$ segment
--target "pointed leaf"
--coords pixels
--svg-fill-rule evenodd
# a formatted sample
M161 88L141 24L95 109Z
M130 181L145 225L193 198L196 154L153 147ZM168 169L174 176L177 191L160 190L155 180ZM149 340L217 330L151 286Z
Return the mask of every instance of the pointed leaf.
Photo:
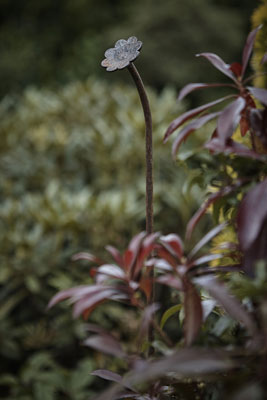
M178 235L174 234L168 234L168 235L160 237L160 240L163 245L170 253L176 257L181 258L183 255L183 244L181 239Z
M86 309L89 309L99 303L101 303L105 300L109 299L112 300L112 299L117 300L123 300L127 298L125 293L120 292L120 291L115 288L99 288L96 292L92 293L89 295L85 296L77 301L74 306L73 310L73 314L74 318L76 318L82 314Z
M211 205L218 199L229 194L230 193L236 188L231 186L227 186L217 192L210 195L208 199L204 202L196 213L192 217L187 225L186 232L186 239L189 240L196 225L200 219L205 213L210 206Z
M126 357L126 355L118 341L110 335L94 335L86 339L83 343L84 345L92 348L103 353L113 355L117 357L124 358Z
M143 240L146 236L146 232L142 232L134 236L129 245L124 255L124 265L126 270L129 271L133 272L132 269L136 260L139 251Z
M217 128L218 138L224 143L231 137L235 130L239 122L241 117L241 113L244 108L246 104L245 100L241 97L238 97L235 101L226 107L221 113L218 119L217 126Z
M250 247L257 237L263 225L264 221L267 217L267 179L266 179L259 183L255 186L247 193L243 199L239 208L237 218L238 236L240 244L241 249L244 251Z
M97 269L97 273L106 275L116 279L126 280L126 276L124 271L119 267L117 265L111 264L103 264Z
M178 304L171 307L167 310L164 313L161 319L160 324L160 328L163 329L164 327L164 326L170 317L176 313L177 313L181 310L182 306L182 304Z
M86 260L92 262L94 262L98 264L102 264L102 260L101 260L90 253L86 252L81 252L72 256L72 260L75 261L82 260Z
M209 254L200 257L190 262L189 261L188 268L189 268L203 264L208 263L211 261L222 258L226 255L222 254Z
M172 274L165 274L161 276L160 275L157 279L156 277L156 282L162 284L166 285L172 288L183 291L184 288L182 282L178 277L174 277L174 275Z
M107 251L111 254L113 258L120 267L123 268L123 259L121 255L117 249L114 247L109 245L105 247Z
M187 84L180 92L178 98L179 101L183 99L186 96L193 91L198 90L203 88L220 87L230 86L233 87L235 86L227 84L211 83L210 84L204 83L190 83L192 84Z
M263 105L267 106L267 90L265 89L252 87L248 87L248 89L252 95L258 99Z
M233 95L229 95L224 97L208 103L199 107L190 110L184 113L174 120L172 122L169 126L165 134L164 139L164 144L168 140L169 136L185 122L190 119L191 119L197 115L218 104L233 97Z
M199 332L202 323L203 317L203 313L202 308L201 299L197 291L191 282L187 278L184 281L185 292L184 299L184 306L185 318L184 322L185 342L187 346L191 345L196 338Z
M205 124L219 115L220 115L220 112L215 112L217 113L213 113L205 115L195 120L184 127L179 133L172 146L172 156L174 157L183 141L185 141L190 134L196 130L200 128Z
M225 63L219 56L213 53L205 52L206 53L201 53L196 55L197 57L201 56L206 58L213 66L219 70L224 74L230 78L235 82L237 82L235 75L233 73L230 68L230 65Z
M223 224L218 225L209 231L194 247L189 254L188 257L190 259L206 244L211 240L227 226L227 223L225 222L221 223Z
M245 325L250 334L253 335L257 332L256 326L253 320L249 314L239 301L232 295L228 291L225 285L220 282L214 277L209 275L210 276L203 276L194 280L196 283L208 291L211 296L221 304L221 305L230 316L239 322Z
M107 380L119 383L121 383L122 379L122 376L118 374L108 370L102 369L97 369L99 370L92 371L90 374L101 378Z
M219 153L221 152L227 154L225 155L234 154L241 157L246 157L259 160L266 161L266 158L262 155L237 142L233 141L232 139L228 139L228 143L226 144L221 142L221 140L215 138L206 143L204 147L215 153Z
M47 308L51 308L52 307L59 302L60 302L66 299L74 297L77 298L81 297L89 293L96 292L99 288L99 287L95 285L87 286L89 285L82 285L80 286L74 287L69 289L58 292L55 296L53 296L48 305Z
M133 277L136 277L139 273L144 264L146 258L151 255L151 254L155 247L155 242L159 236L159 233L154 233L150 234L143 240L138 256L137 255L136 265L134 271Z
M262 26L263 25L260 25L252 31L250 33L247 38L246 43L243 50L242 59L242 71L241 76L243 77L247 67L249 59L251 55L256 37L257 33Z

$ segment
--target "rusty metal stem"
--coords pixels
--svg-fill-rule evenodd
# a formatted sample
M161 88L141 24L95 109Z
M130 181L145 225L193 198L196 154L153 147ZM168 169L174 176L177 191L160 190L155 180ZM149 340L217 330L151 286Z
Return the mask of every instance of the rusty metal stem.
M130 62L128 69L132 76L137 88L143 109L146 129L145 133L146 141L146 232L149 234L153 232L153 149L152 126L152 119L150 107L148 99L143 82L134 64Z

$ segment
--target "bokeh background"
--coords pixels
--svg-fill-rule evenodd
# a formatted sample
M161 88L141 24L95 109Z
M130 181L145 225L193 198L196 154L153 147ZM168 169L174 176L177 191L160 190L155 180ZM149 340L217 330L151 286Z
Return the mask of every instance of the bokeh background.
M189 106L208 99L202 93L192 95L186 103L176 103L178 90L187 83L225 79L207 63L193 57L198 52L209 51L217 53L227 62L239 61L245 39L251 28L251 15L262 2L247 0L37 0L0 0L0 170L0 398L12 400L85 400L96 394L102 387L98 380L89 374L96 366L105 366L105 359L80 344L87 333L83 321L73 321L69 307L63 304L47 312L46 307L49 300L58 290L91 281L87 263L72 263L71 256L79 251L89 250L105 258L104 245L111 244L122 250L132 235L144 229L144 123L137 93L126 70L109 74L99 66L105 50L113 45L117 39L136 35L144 44L141 54L136 63L149 90L154 123L155 165L155 228L163 233L176 232L183 237L185 225L202 200L209 180L208 174L199 182L196 169L188 170L181 160L175 165L170 156L170 146L161 144L164 132L170 121ZM100 321L111 330L119 327L124 337L129 339L136 320L129 310L124 315L115 305L102 308L91 316L94 322ZM207 133L201 130L187 146L198 150ZM199 155L198 162L209 163L208 157Z

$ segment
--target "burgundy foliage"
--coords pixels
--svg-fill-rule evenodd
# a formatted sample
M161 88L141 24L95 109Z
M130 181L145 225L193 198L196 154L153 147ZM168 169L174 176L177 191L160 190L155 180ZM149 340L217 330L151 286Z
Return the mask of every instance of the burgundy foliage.
M263 119L263 108L258 109L252 97L257 99L265 108L267 104L267 90L246 86L246 80L244 77L259 27L249 33L243 52L241 64L236 62L229 64L225 63L218 55L211 53L202 53L197 55L205 58L217 69L233 81L231 84L210 83L194 83L186 85L181 91L178 98L180 100L193 91L205 88L224 86L234 88L237 93L216 100L186 112L178 117L171 123L166 132L164 138L165 143L172 133L183 125L187 121L193 118L199 117L182 128L172 146L172 155L176 155L182 142L185 141L190 134L201 127L210 120L217 118L217 124L216 135L205 146L213 152L230 154L231 153L244 157L248 157L255 158L255 154L243 145L241 149L238 144L231 139L232 135L240 122L241 133L243 136L250 131L253 149L254 147L253 135L256 135L266 146L266 126L258 121ZM203 112L207 111L212 107L226 100L230 100L232 97L233 101L225 107L222 111L214 113L201 115ZM256 118L252 111L260 111Z

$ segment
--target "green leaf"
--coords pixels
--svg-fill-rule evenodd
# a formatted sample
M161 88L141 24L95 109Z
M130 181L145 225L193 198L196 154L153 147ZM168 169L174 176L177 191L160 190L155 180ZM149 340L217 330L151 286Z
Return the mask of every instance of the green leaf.
M160 327L162 330L164 326L169 318L173 315L181 310L182 306L181 304L178 304L171 307L167 310L164 313L161 319L160 323Z

